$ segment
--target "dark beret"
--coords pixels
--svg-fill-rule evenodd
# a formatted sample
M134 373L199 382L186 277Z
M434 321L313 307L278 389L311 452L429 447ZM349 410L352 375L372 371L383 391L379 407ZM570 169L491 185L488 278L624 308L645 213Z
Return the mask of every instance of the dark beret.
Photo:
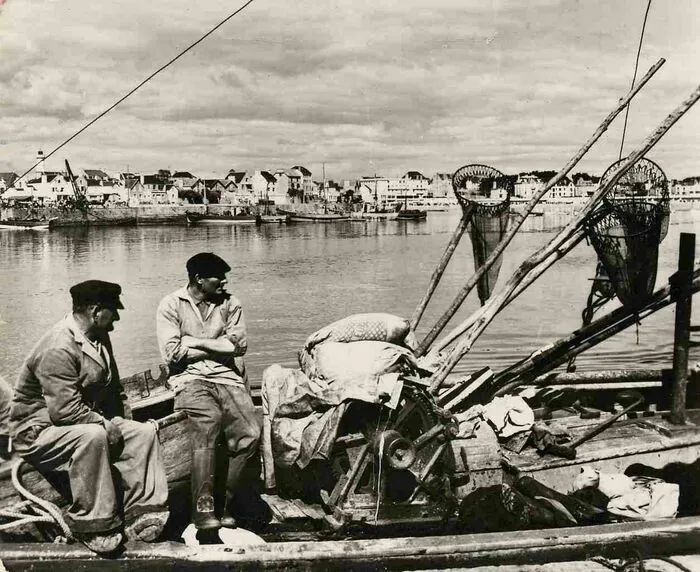
M74 305L83 305L98 304L117 309L123 309L124 307L120 300L121 288L118 284L97 280L89 280L75 285L69 289L70 291Z
M227 272L231 270L230 266L220 257L212 253L206 252L202 252L193 256L187 261L186 266L188 274L192 276L197 275L204 278L211 277L223 277Z

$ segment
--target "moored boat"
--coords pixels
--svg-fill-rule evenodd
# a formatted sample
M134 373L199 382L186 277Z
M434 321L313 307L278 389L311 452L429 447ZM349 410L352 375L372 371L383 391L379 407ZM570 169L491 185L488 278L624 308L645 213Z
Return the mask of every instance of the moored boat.
M400 220L417 220L415 221L424 220L427 218L427 211L420 209L401 209L397 214L397 218Z
M257 225L268 224L287 224L291 222L290 215L280 214L258 214L255 221Z
M279 209L279 212L288 215L291 222L337 222L350 220L350 214L343 214L328 212L299 212L287 211Z
M228 214L196 213L192 213L188 212L186 216L188 224L221 224L225 225L229 224L246 223L256 223L256 216L249 213Z
M50 230L54 223L54 219L7 219L3 220L0 220L0 228L6 229L27 230Z

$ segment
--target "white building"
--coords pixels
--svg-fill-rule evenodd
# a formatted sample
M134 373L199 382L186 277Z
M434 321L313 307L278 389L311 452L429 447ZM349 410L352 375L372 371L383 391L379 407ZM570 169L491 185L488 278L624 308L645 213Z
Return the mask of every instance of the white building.
M533 198L545 185L537 175L524 173L519 175L515 183L514 190L515 197L529 200Z

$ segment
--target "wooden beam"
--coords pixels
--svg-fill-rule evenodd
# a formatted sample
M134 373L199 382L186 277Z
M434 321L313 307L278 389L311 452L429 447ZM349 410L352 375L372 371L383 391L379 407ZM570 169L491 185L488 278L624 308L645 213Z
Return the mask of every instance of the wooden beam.
M674 338L674 354L673 367L674 375L672 389L670 421L676 424L686 424L686 396L688 377L688 358L691 314L692 310L692 291L693 269L695 253L695 234L689 233L681 233L680 240L678 266L673 292L676 302Z
M414 332L436 288L439 283L452 256L470 222L475 207L470 203L467 207L462 206L462 216L432 276L427 290L414 311L410 321L410 328Z
M697 553L700 549L700 517L667 520L514 532L377 539L309 542L280 542L240 546L213 545L189 548L177 543L140 544L126 550L121 557L110 559L100 558L81 545L37 544L0 544L0 559L9 570L31 570L35 572L55 572L57 566L77 572L108 572L124 570L125 566L145 572L168 569L179 570L271 570L344 571L353 569L372 570L441 569L485 566L526 565L586 560L594 556L613 558L650 557L686 553Z

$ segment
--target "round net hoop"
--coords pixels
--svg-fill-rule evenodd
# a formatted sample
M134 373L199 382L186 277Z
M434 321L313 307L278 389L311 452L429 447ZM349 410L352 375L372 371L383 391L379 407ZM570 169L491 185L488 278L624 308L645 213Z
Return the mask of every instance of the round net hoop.
M501 214L504 210L508 210L513 189L513 184L511 180L498 170L487 165L479 164L471 164L460 167L452 176L452 187L456 197L463 209L471 204L478 211L488 216L496 216Z
M480 164L469 164L460 168L453 174L452 181L453 190L463 210L472 207L469 229L473 252L475 270L479 269L490 256L507 231L509 217L510 197L512 193L512 181L496 168ZM503 257L499 257L477 282L477 291L482 305L489 298L498 278Z
M625 172L603 199L603 204L618 211L626 224L634 224L637 229L642 225L660 225L659 242L664 239L668 231L670 212L670 198L668 180L665 174L658 164L646 158L641 158L629 169ZM618 172L627 159L623 159L611 164L601 177L600 185L602 186Z
M609 204L621 199L642 200L653 200L660 201L669 199L668 179L658 164L646 158L641 158L629 169L623 174L603 200ZM602 186L616 174L628 159L622 159L610 165L601 178L600 185Z

